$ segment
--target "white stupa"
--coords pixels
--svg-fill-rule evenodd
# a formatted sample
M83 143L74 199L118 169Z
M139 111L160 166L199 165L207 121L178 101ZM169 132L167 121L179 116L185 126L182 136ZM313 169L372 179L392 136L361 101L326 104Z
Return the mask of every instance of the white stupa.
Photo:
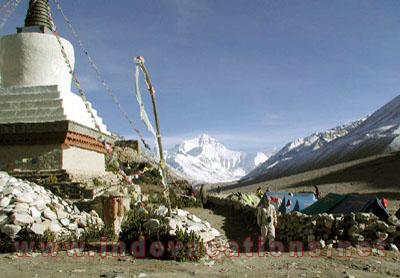
M105 156L106 150L103 143L98 140L100 134L93 119L80 96L71 92L71 85L72 77L68 66L61 52L61 47L51 29L48 15L49 8L47 0L31 1L25 22L25 27L17 28L19 33L5 36L0 39L0 73L1 77L0 96L0 170L14 171L23 170L57 170L105 172ZM72 67L74 67L75 60L73 46L66 39L60 39ZM110 134L95 110L90 108L108 144L113 143Z

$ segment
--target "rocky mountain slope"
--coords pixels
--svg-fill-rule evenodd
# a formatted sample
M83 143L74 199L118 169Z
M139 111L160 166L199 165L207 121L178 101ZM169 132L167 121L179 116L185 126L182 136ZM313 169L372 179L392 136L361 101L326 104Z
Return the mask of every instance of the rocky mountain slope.
M305 138L297 139L287 145L247 175L242 178L242 180L256 179L259 180L265 180L298 173L332 165L339 163L374 155L400 150L400 95L394 99L365 119L360 120L328 130L324 132L319 132Z

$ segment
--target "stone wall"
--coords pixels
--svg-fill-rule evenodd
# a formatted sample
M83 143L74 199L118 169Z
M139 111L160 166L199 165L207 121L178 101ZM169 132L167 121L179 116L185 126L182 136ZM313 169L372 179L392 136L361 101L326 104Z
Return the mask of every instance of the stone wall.
M397 249L396 245L400 245L400 220L395 216L389 217L387 222L379 220L378 217L371 213L352 213L348 215L338 214L330 214L324 213L311 216L297 212L293 212L288 214L282 214L278 213L278 225L276 229L276 239L283 242L298 241L305 243L317 241L324 247L336 247L339 242L347 241L354 245L364 241L368 242L372 245L375 245L378 239L384 242L389 249ZM243 212L252 212L255 220L256 218L257 208L244 204L239 201L230 199L222 195L210 195L207 200L212 205L229 207L234 211Z
M122 148L126 148L126 147L130 148L134 150L138 153L140 153L140 144L138 140L120 140L115 142L115 145Z
M111 172L105 172L101 173L97 172L81 171L50 170L39 170L37 171L10 171L10 175L22 179L37 183L52 191L53 193L65 198L72 199L88 199L92 200L107 191L118 191L122 184L119 176Z
M220 194L222 195L208 195L207 198L207 203L208 203L215 206L221 206L231 208L233 212L249 212L250 214L254 214L254 218L256 219L257 208L245 204L237 200L226 198L228 196Z
M366 241L375 246L378 239L386 242L387 247L393 244L400 244L400 222L396 216L391 216L386 223L378 219L378 217L371 213L352 213L348 215L338 214L329 214L325 213L310 216L297 212L291 212L293 213L280 215L278 219L278 226L276 231L277 235L277 239L285 242L294 241L301 241L306 243L314 241L319 241L322 246L335 247L339 241L348 241L355 245L361 242Z
M62 150L60 145L54 144L44 144L42 145L35 145L34 147L25 145L4 145L0 146L0 170L4 170L9 171L14 169L27 170L39 170L62 169Z

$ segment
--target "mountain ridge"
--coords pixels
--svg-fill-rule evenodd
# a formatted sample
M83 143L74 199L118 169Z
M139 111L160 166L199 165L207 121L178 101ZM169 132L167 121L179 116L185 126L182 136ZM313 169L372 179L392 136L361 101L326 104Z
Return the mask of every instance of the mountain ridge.
M256 179L261 180L267 180L320 168L369 156L400 150L400 96L398 96L367 117L323 132L318 132L304 138L297 139L289 143L263 163L241 179L242 180Z
M264 152L250 153L228 150L222 143L206 134L204 134L196 138L185 140L171 149L167 151L166 160L167 164L178 172L184 177L194 182L201 182L214 183L234 181L245 175L260 163L264 161L269 157Z

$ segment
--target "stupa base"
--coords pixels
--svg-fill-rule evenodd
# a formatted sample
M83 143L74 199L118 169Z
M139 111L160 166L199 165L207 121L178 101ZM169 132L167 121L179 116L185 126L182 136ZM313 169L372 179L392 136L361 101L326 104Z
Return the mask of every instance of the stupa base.
M13 171L39 171L48 170L52 171L63 170L75 172L105 172L105 154L107 151L104 144L97 139L101 135L94 130L74 122L66 120L67 121L59 121L43 123L16 123L0 124L0 170L9 172ZM109 136L103 134L106 141L110 147L113 143L113 139Z

